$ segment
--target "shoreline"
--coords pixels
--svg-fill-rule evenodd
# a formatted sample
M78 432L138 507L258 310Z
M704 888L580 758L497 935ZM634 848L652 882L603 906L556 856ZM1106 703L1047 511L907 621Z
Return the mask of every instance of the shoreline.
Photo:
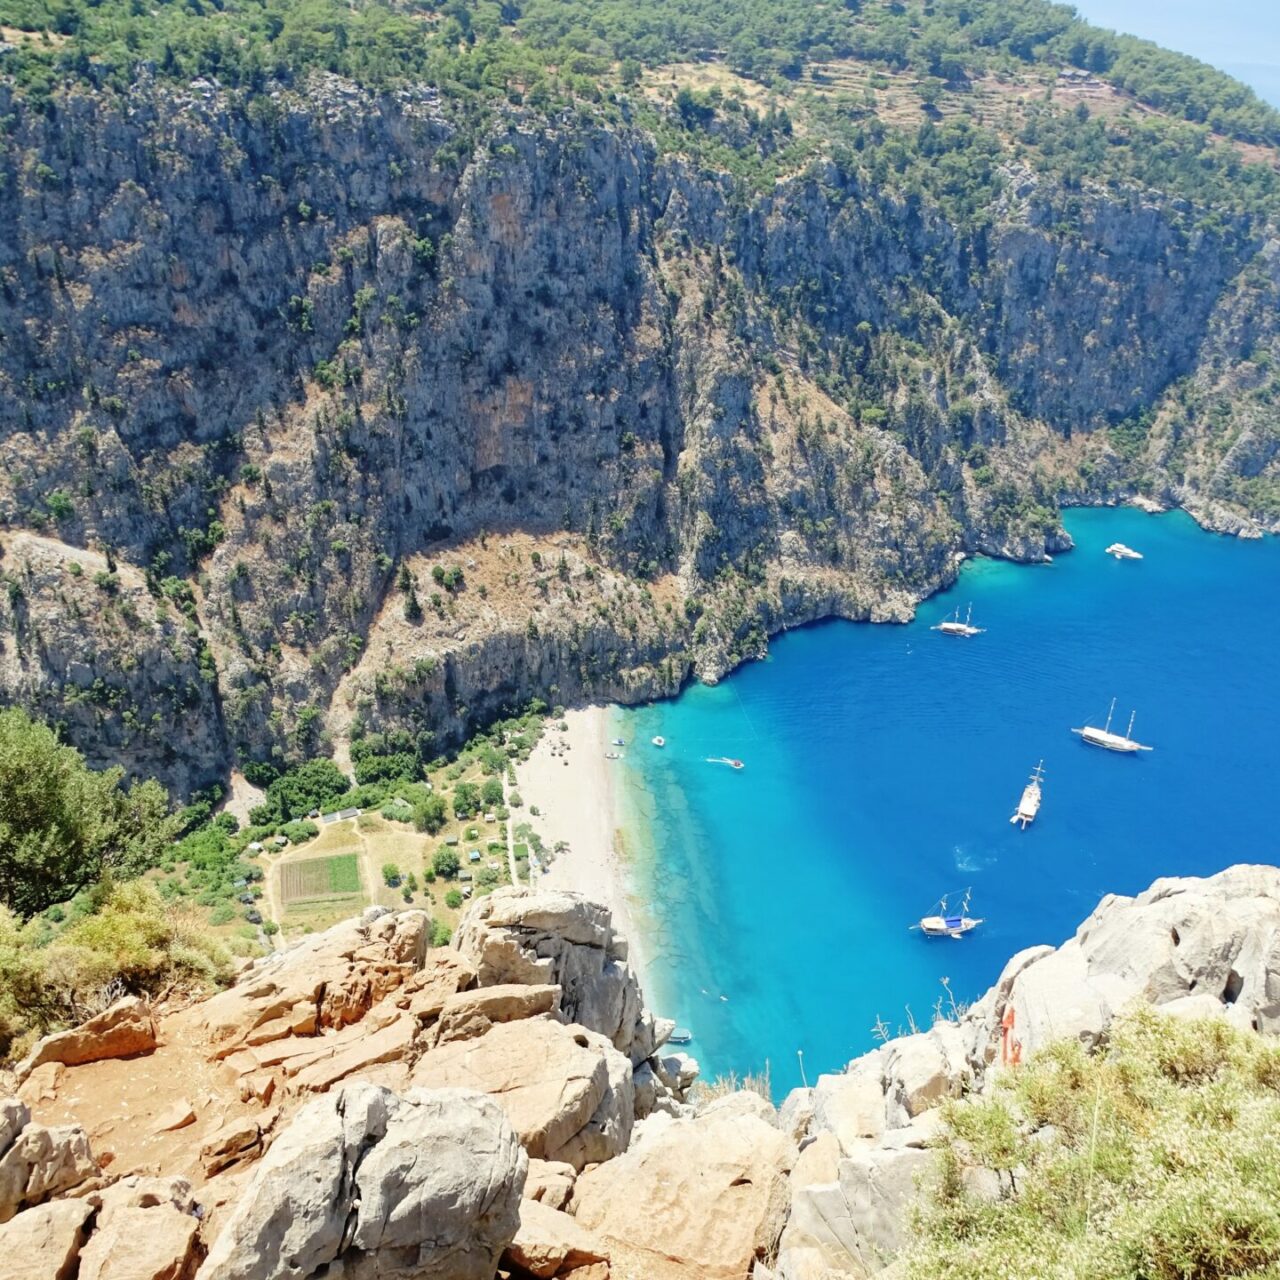
M644 993L646 1005L654 1007L645 950L635 927L637 911L621 836L620 781L614 774L624 761L605 758L613 735L613 708L602 704L565 711L563 718L564 730L551 718L529 759L517 768L518 787L528 813L535 805L539 812L531 820L550 850L562 840L569 849L555 856L539 883L551 888L576 892L611 909L614 931L627 939L629 960Z

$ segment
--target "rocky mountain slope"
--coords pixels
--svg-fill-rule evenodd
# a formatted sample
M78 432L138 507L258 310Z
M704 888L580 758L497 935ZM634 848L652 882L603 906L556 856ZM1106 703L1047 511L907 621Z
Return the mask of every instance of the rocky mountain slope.
M903 618L975 551L1034 560L1064 547L1058 504L1149 495L1233 531L1275 527L1269 392L1280 286L1270 215L1225 198L1218 207L1140 182L1065 174L1019 143L994 156L948 120L918 144L937 192L893 175L891 138L860 153L833 145L770 185L739 177L627 120L509 105L477 119L429 87L378 92L316 72L304 83L254 92L141 77L127 98L73 84L46 111L4 85L0 346L0 694L57 721L94 762L121 761L184 792L223 778L235 763L293 760L328 750L358 724L407 729L440 747L514 703L651 697L760 653L773 631L820 617ZM707 145L766 155L801 124L758 126L708 107ZM948 165L972 165L964 200L947 196Z
M1001 1071L1066 1036L1091 1047L1105 1041L1112 1018L1149 1005L1170 1016L1222 1018L1247 1032L1273 1036L1280 1013L1280 871L1246 865L1204 880L1162 880L1134 899L1109 896L1062 948L1035 947L1012 958L994 988L960 1018L885 1045L774 1106L753 1092L693 1101L697 1064L662 1049L671 1025L649 1013L607 912L570 894L502 889L472 906L453 947L426 949L423 913L369 914L253 964L228 991L181 1011L126 1000L84 1026L43 1040L18 1070L17 1096L0 1107L0 1245L21 1276L219 1280L307 1276L524 1277L831 1280L879 1273L904 1243L912 1204L929 1187L942 1100L988 1094ZM977 1194L1009 1196L975 1161L964 1177Z

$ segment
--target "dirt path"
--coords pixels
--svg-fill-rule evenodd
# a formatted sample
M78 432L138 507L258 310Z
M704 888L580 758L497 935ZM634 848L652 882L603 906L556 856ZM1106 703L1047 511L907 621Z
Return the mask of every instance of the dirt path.
M514 853L514 831L515 823L514 818L509 816L505 825L506 829L506 838L509 872L512 885L520 885L520 880L518 874L517 862Z

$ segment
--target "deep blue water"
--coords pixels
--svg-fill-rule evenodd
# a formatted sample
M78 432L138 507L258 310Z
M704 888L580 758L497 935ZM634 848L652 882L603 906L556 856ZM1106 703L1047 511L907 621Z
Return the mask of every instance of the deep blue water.
M1161 875L1206 874L1242 860L1275 862L1280 851L1273 801L1280 787L1280 686L1275 669L1280 623L1280 541L1244 543L1203 533L1184 515L1149 516L1128 509L1068 512L1077 549L1045 567L972 561L954 589L924 604L909 627L828 622L777 638L769 660L744 667L717 687L693 687L676 700L615 714L629 746L620 774L627 842L635 857L634 890L651 901L636 926L649 962L650 1003L692 1029L705 1074L771 1067L776 1098L799 1081L798 1048L811 1079L872 1046L877 1015L896 1030L913 1017L927 1027L945 976L958 1000L980 996L1015 951L1033 943L1064 941L1107 891L1134 893ZM962 941L928 941L908 928L944 893L968 886L985 927ZM1102 719L1115 693L1121 729L1136 707L1135 736L1157 748L1134 759L1086 747L1069 728ZM1031 768L1043 756L1047 775L1040 819L1024 834L1008 822ZM930 631L929 626L969 601L986 634L966 641ZM1102 549L1117 538L1146 553L1142 563L1114 562ZM706 757L741 756L747 767L738 774ZM669 741L664 751L648 744L659 732Z

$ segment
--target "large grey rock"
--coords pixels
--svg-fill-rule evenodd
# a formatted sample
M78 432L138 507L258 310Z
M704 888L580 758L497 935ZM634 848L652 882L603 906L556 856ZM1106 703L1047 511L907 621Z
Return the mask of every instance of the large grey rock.
M603 1035L636 1066L656 1051L658 1036L653 1017L644 1007L639 984L627 960L624 941L613 932L610 910L575 893L540 888L508 887L474 902L463 915L453 945L477 966L480 986L516 983L560 985L560 1009L563 1019Z
M918 1148L891 1150L869 1148L839 1161L836 1180L793 1188L792 1212L779 1246L778 1273L785 1280L821 1273L821 1268L835 1274L863 1276L882 1269L906 1241L910 1207L918 1195L918 1179L932 1166L933 1154Z
M1280 1030L1280 868L1240 864L1209 878L1163 878L1135 898L1107 895L1070 940L1055 951L1043 949L1013 958L996 986L965 1021L979 1032L971 1041L971 1051L996 1059L1003 1021L1011 1017L1010 1041L1017 1041L1023 1058L1052 1039L1070 1036L1093 1045L1117 1014L1142 1003L1158 1007L1195 995L1210 995L1234 1025L1266 1031Z
M527 1163L511 1125L492 1099L460 1090L412 1091L402 1098L376 1085L348 1083L304 1107L259 1163L199 1273L199 1280L305 1280L340 1262L345 1275L362 1278L405 1276L418 1280L491 1280L500 1254L515 1234Z
M78 1126L49 1127L29 1122L29 1113L24 1105L9 1101L3 1113L4 1132L12 1133L17 1124L22 1124L0 1157L0 1224L9 1221L22 1209L34 1206L85 1183L99 1172L84 1130Z

